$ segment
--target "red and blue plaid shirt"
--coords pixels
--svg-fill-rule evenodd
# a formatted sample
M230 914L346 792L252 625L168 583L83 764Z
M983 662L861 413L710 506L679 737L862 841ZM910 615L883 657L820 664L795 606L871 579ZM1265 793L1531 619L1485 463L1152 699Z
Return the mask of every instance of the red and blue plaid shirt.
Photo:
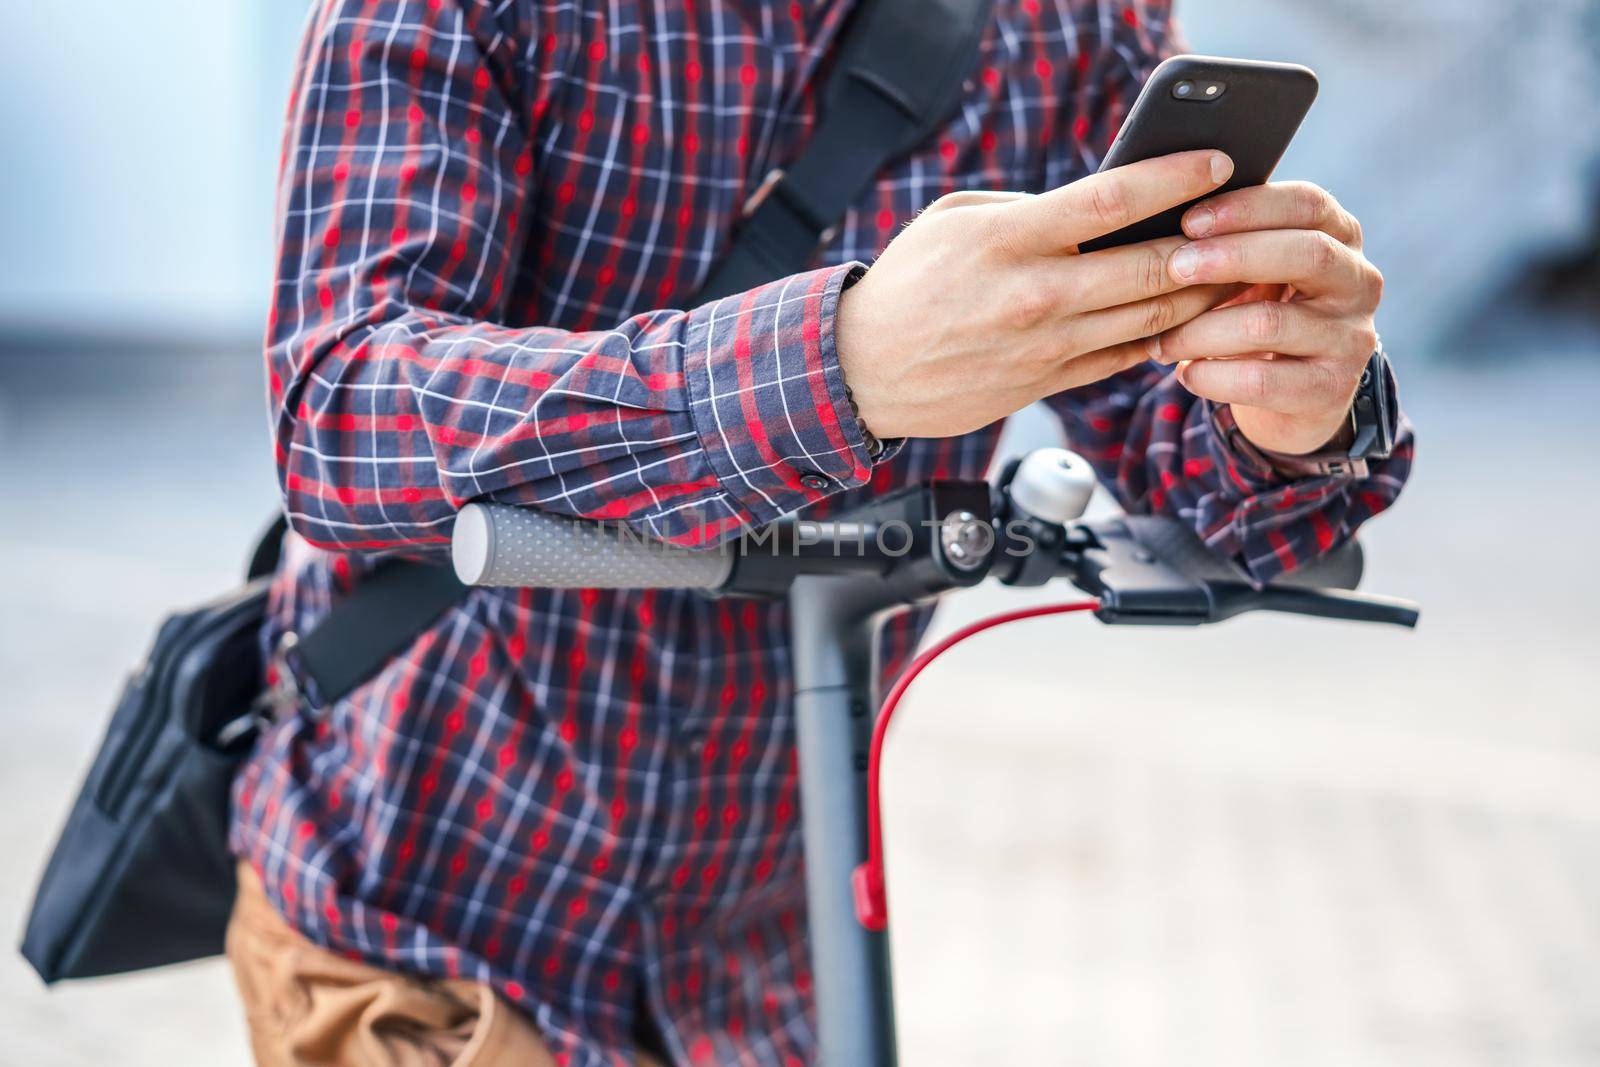
M961 188L1045 190L1090 173L1173 31L1162 0L1000 0L960 108L942 131L876 177L817 256L817 268L702 307L678 310L729 243L749 194L804 146L849 0L571 3L546 0L321 0L312 11L290 104L267 359L276 456L293 530L268 636L310 628L383 549L442 554L459 505L480 498L629 523L654 536L700 545L797 510L834 511L906 482L984 472L998 428L948 440L916 440L874 466L848 413L832 339L839 290L853 263L871 260L901 225L937 196ZM628 1063L642 1011L679 1063L799 1064L813 1053L785 603L715 602L689 593L479 590L349 698L290 717L267 735L238 781L233 839L284 916L313 941L396 970L482 979L533 1017L564 1064ZM1210 410L1153 364L1053 399L1073 441L1129 509L1177 514L1264 579L1336 543L1395 499L1409 467L1410 441L1366 478L1285 482L1233 453L1212 427ZM920 618L889 634L891 663L912 648Z

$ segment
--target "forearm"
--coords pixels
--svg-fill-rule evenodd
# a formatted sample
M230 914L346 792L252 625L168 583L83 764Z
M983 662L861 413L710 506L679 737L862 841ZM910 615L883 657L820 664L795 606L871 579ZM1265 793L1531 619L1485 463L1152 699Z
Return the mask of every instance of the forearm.
M331 325L291 333L268 352L278 397L276 427L280 473L290 518L300 533L321 546L367 549L442 544L462 502L487 499L630 524L645 534L688 544L713 543L867 479L866 451L846 406L832 338L839 287L849 267L802 274L692 311L658 311L636 316L613 329L578 333L545 328L511 329L411 307L375 322L376 308L351 318L362 326Z

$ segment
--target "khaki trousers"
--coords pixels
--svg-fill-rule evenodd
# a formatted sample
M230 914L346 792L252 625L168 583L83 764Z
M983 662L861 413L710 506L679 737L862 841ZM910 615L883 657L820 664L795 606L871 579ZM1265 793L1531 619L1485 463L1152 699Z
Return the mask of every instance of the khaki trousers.
M484 1067L504 1064L516 1067L555 1067L555 1060L531 1022L485 985L468 980L430 980L391 973L335 954L317 946L289 927L272 908L252 867L239 864L239 891L227 932L226 947L244 1007L253 1054L261 1067L320 1067L338 1065L369 1067Z

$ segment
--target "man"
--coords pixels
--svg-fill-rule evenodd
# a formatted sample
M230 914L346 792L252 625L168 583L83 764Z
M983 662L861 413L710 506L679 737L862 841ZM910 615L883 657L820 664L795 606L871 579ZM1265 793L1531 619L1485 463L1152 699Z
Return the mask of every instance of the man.
M1351 397L1372 349L1380 277L1361 255L1360 226L1325 193L1305 184L1235 192L1187 215L1186 237L1077 257L1077 243L1221 186L1232 164L1217 152L1188 153L1087 179L1151 68L1176 45L1166 5L1158 0L999 3L961 107L938 134L879 174L807 271L700 308L681 309L737 229L745 200L807 143L830 53L854 4L843 0L579 4L513 0L322 0L313 11L290 108L268 370L279 467L293 528L269 637L306 630L387 551L442 556L457 507L480 498L617 521L680 544L709 544L802 508L831 513L905 482L984 471L1004 416L1046 398L1127 508L1182 515L1220 552L1266 580L1331 547L1395 499L1409 467L1410 439L1363 475L1299 476L1296 456L1345 447ZM643 1041L675 1063L798 1064L813 1055L785 603L716 602L685 593L481 590L449 612L365 686L330 706L313 694L261 743L237 785L234 837L244 881L231 949L262 1062L631 1062ZM915 620L890 635L892 662L916 643Z

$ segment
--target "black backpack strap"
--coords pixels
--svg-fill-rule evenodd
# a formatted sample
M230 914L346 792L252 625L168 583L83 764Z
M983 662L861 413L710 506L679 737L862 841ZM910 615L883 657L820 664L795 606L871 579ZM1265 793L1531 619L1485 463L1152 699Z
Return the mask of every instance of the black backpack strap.
M472 589L459 581L451 567L413 561L394 561L369 574L308 633L300 637L292 651L298 667L315 685L317 697L329 704L347 695L424 632L442 612L462 601Z
M696 298L702 303L803 270L823 236L888 160L911 149L942 123L959 100L964 79L975 60L993 0L865 0L846 31L825 94L826 113L805 150L787 171L773 178L766 194ZM367 576L294 646L297 662L325 702L337 701L362 683L469 592L448 566L397 560ZM285 526L280 518L258 548L250 573L272 570Z
M442 612L463 600L472 589L459 581L450 566L407 560L387 561L367 575L308 632L299 636L292 647L296 668L314 685L318 698L329 703L340 699L366 680L426 630ZM261 537L253 551L248 572L251 581L273 573L280 559L282 539L290 526L281 512Z
M802 270L814 254L826 231L840 220L853 201L888 161L916 146L945 121L960 99L964 80L975 63L993 0L865 0L845 32L824 97L825 113L803 152L788 169L771 174L758 194L759 201L721 263L715 267L695 298L698 304L717 299Z
M250 581L272 574L277 568L281 555L282 540L289 527L285 513L279 512L258 539L247 566L246 579Z

